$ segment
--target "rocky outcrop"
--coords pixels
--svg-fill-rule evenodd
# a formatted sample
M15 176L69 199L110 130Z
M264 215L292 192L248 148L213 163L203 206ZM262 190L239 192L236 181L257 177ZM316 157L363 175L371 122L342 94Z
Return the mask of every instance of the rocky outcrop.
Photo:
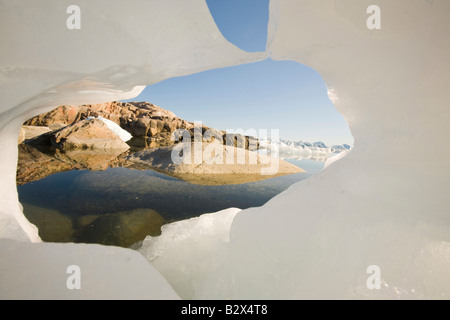
M52 131L49 127L43 126L22 126L19 133L18 143L20 144L26 140L32 139L37 137L45 133L51 132Z
M178 117L173 113L164 109L147 102L133 102L129 103L113 101L114 102L92 105L71 106L63 105L47 113L36 116L25 122L24 125L31 126L47 126L57 123L71 125L79 121L92 117L96 117L100 116L116 123L136 137L155 137L162 133L166 132L170 133L179 128L189 129L194 126L190 123Z
M31 126L72 125L82 120L92 117L102 117L112 121L121 126L121 128L127 131L135 138L142 138L146 140L150 143L154 141L161 145L170 145L176 143L170 138L176 129L183 129L189 132L192 140L197 139L194 133L195 127L194 123L187 121L176 116L174 113L147 102L114 102L93 105L71 106L61 106L47 113L36 116L25 122L24 125ZM205 132L212 133L215 138L221 140L223 144L234 145L241 148L252 148L254 145L254 138L238 134L227 138L225 131L214 129L204 125L197 129L201 133L202 139L209 140L204 136Z
M150 149L134 153L126 157L129 161L139 163L147 166L152 169L194 184L209 185L238 184L262 180L279 176L296 173L305 172L301 168L280 159L275 164L275 170L270 172L269 168L274 165L273 160L264 155L260 155L252 151L225 145L218 143L209 143L189 144L192 146L182 143L173 146ZM265 170L271 174L265 174ZM197 162L196 158L201 160Z
M91 119L87 120L83 120L59 130L49 133L49 138L53 146L59 149L67 151L68 150L78 149L105 150L118 150L119 152L123 152L129 149L129 146L113 132L108 127L104 122L98 119Z

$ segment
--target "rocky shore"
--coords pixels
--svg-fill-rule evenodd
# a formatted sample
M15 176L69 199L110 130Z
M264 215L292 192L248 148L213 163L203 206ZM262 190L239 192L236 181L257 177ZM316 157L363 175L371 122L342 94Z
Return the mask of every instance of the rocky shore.
M187 131L191 134L191 138L195 139L194 131L195 129L195 124L180 118L171 112L147 102L114 102L92 105L70 106L63 105L47 113L36 116L25 122L23 125L29 128L42 127L48 127L50 132L52 128L60 128L66 126L72 126L91 117L96 118L100 117L112 121L131 134L134 138L138 138L148 144L152 142L156 142L160 145L172 145L175 141L170 137L175 130L179 129L183 129ZM201 135L208 131L210 135L218 138L225 144L227 143L225 131L212 128L205 125L201 125ZM236 147L250 148L252 145L257 146L252 137L236 134Z
M256 138L237 134L230 137L225 131L198 125L180 118L171 112L147 102L111 102L97 105L61 106L47 113L33 117L23 124L19 138L19 159L17 175L17 184L22 184L40 179L53 173L76 169L104 170L110 167L124 167L143 170L152 169L192 183L209 185L245 183L304 171L282 160L277 163L278 171L272 174L261 174L271 161L256 153L259 143ZM201 142L203 155L200 163L174 163L171 157L173 149L187 143L185 139L191 139L192 143ZM236 161L232 163L221 163L211 158L220 156L225 157L236 150L241 150L246 159L256 159L254 163ZM183 139L174 139L176 129L182 129ZM205 149L210 149L212 145L217 154L205 153ZM123 133L133 139L123 139ZM111 123L118 128L111 129Z

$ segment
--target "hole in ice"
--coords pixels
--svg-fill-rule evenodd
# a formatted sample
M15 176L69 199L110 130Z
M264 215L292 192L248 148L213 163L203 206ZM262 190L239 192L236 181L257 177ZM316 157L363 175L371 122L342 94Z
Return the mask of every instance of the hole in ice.
M17 176L19 197L27 218L39 228L41 238L45 241L101 243L127 247L149 235L158 235L163 224L233 207L244 209L262 205L294 183L321 171L328 156L350 146L354 141L345 122L329 100L334 98L332 91L328 92L320 76L312 69L290 61L277 62L269 59L257 63L209 71L189 76L170 79L148 87L135 101L149 101L149 104L126 101L94 106L77 106L65 107L28 121L22 133L23 143L19 144L19 160ZM167 152L145 154L146 151L173 147L168 139L176 128L191 129L193 121L200 121L208 127L229 132L244 130L245 135L257 137L258 150L250 150L251 138L228 139L236 149L257 152L263 157L280 137L279 155L284 161L279 165L290 168L286 175L274 177L241 172L243 166L216 174L196 174L171 172L172 166L167 164ZM235 45L246 51L264 51L267 37L268 0L207 0L208 6L222 34ZM133 136L125 150L117 141L99 141L96 148L85 144L73 149L67 136L54 134L63 127L90 118L99 116L109 119ZM97 124L88 132L82 126L73 131L81 132L80 139L106 137L103 128ZM213 148L204 153L214 162L220 154ZM217 130L212 132L211 140L221 140ZM182 149L177 153L180 158L189 153ZM305 172L293 173L292 168L302 168ZM190 169L203 168L194 163ZM181 135L178 140L185 142L185 136ZM200 133L206 135L206 127Z
M265 51L267 36L267 27L269 16L269 0L207 0L208 6L216 24L224 37L229 41L241 49L250 52L261 52Z
M82 242L129 246L149 235L158 235L163 224L233 207L244 208L260 206L293 184L322 170L325 159L354 141L346 124L329 99L321 77L313 70L297 63L267 60L257 63L209 71L189 76L170 79L148 87L135 101L150 101L155 104L125 101L92 106L65 106L26 121L22 134L23 141L19 146L19 161L17 177L19 197L27 218L38 227L43 240L55 242ZM161 153L147 155L146 151L173 147L167 137L178 127L188 128L194 121L200 121L208 127L229 132L239 129L255 134L260 143L259 154L265 152L263 136L258 136L266 131L270 143L271 133L276 132L281 140L279 147L280 157L288 163L307 171L272 177L258 174L231 174L223 171L217 175L178 173L161 170ZM105 137L105 128L98 124L89 130L89 123L102 123L98 116L112 120L134 136L127 144L128 150L107 148L108 140L102 141L102 148L92 148L86 144L92 138ZM71 132L72 126L79 139L87 138L78 149L63 144L72 141L63 131ZM232 137L233 148L240 143L238 138ZM182 148L177 155L185 154Z

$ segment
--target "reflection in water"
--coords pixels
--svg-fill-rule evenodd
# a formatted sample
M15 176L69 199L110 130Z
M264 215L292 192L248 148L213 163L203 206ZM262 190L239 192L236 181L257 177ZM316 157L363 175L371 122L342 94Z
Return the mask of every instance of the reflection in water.
M323 168L323 163L305 159L288 161L303 168L306 172L293 174L259 181L235 185L196 185L148 169L140 170L131 166L125 161L104 157L109 167L103 171L76 170L74 166L68 167L67 157L59 156L60 162L54 162L54 157L34 155L34 159L40 159L36 164L51 163L62 170L52 169L44 179L29 182L23 181L23 185L18 186L19 197L24 209L25 216L39 228L41 238L45 241L56 242L74 242L97 243L127 247L149 235L154 236L160 234L160 228L165 223L189 218L231 207L246 208L262 205L294 183L310 176ZM78 153L75 158L83 165L77 168L88 167L83 161L87 158ZM104 169L104 166L94 166L89 169ZM28 158L22 153L21 160ZM21 167L26 167L24 160ZM18 172L25 169L19 167ZM43 176L33 174L39 178Z

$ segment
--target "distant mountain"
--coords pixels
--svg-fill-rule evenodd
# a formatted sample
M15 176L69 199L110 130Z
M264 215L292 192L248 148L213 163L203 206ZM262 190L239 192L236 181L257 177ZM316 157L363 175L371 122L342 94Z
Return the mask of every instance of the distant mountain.
M335 145L331 146L332 149L336 151L340 151L349 150L351 149L351 146L347 144L342 144L344 145Z
M312 142L296 141L285 140L281 139L280 142L282 144L289 147L300 147L304 149L316 149L317 151L317 148L322 149L326 149L330 151L331 152L338 152L351 149L351 146L347 144L337 145L332 145L331 147L327 146L324 142L320 141L316 142Z
M279 140L279 143L277 144L278 150L278 154L281 158L290 159L312 159L320 161L324 161L334 153L339 153L346 150L350 150L352 147L346 144L340 145L335 145L328 147L325 143L320 141L316 142L293 141L285 140ZM270 139L260 139L260 145L261 149L269 149L271 143Z

